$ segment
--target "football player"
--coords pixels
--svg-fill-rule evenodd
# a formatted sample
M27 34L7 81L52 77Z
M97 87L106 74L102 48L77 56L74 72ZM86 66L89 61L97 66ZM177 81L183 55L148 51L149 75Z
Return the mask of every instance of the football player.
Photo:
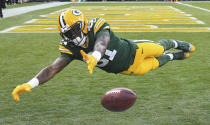
M88 66L89 73L92 74L93 70L95 66L110 73L119 73L129 75L142 75L150 71L162 66L168 62L174 60L181 60L185 59L189 57L191 52L195 51L195 47L191 44L187 42L183 42L176 40L162 40L155 43L151 41L147 40L138 40L134 41L126 39L120 38L111 30L109 24L105 22L105 20L101 18L95 18L89 22L87 20L84 14L80 10L74 9L70 9L66 11L61 13L58 19L58 28L63 41L60 42L59 49L61 55L50 65L41 70L36 76L26 83L19 85L14 89L12 93L13 97L16 101L19 101L19 93L29 92L33 88L41 84L45 83L52 78L65 67L74 60L80 60L86 62ZM172 48L178 49L180 51L174 52L166 51Z

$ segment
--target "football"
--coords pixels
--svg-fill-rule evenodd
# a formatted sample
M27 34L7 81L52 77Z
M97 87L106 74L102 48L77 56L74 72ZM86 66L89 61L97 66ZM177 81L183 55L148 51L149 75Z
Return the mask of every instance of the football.
M110 111L116 112L120 112L125 110L131 107L135 102L137 97L135 93L131 90L126 88L115 88L105 93L105 94L101 100L101 105L102 103L103 107Z

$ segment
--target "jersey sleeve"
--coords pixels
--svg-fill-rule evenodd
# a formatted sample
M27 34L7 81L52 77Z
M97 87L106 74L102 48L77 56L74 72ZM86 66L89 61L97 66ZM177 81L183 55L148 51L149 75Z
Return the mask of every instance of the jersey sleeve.
M66 46L65 48L64 42L61 42L59 46L59 51L61 54L61 56L59 57L61 57L68 61L69 62L71 62L74 58L73 57L73 53L68 49L67 48Z
M94 32L94 36L96 36L96 34L103 30L107 30L110 31L110 27L108 23L106 23L106 21L102 18L94 18L93 21L94 22L93 27L92 27Z
M73 55L73 53L68 49L64 46L63 45L59 45L59 52L61 53L70 54L68 55Z

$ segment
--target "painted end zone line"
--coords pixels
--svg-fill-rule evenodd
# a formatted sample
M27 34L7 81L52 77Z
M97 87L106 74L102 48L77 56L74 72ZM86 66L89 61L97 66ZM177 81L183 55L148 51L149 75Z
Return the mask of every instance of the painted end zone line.
M160 28L154 27L152 28L114 28L113 31L116 32L210 32L210 27L202 27L186 28ZM54 25L50 25L53 27L46 27L40 28L35 27L34 31L33 28L31 28L28 24L26 27L22 26L18 26L6 29L2 31L0 31L0 33L58 33L57 28L56 29Z
M199 7L188 4L180 3L182 2L177 2L177 4L178 4L190 7L202 10L209 12L210 12L210 10Z

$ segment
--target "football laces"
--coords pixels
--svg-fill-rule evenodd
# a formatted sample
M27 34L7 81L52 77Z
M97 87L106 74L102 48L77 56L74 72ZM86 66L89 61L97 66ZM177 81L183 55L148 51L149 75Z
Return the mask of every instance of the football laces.
M121 90L111 90L113 91L109 91L105 94L107 95L112 93L116 94L121 92Z

